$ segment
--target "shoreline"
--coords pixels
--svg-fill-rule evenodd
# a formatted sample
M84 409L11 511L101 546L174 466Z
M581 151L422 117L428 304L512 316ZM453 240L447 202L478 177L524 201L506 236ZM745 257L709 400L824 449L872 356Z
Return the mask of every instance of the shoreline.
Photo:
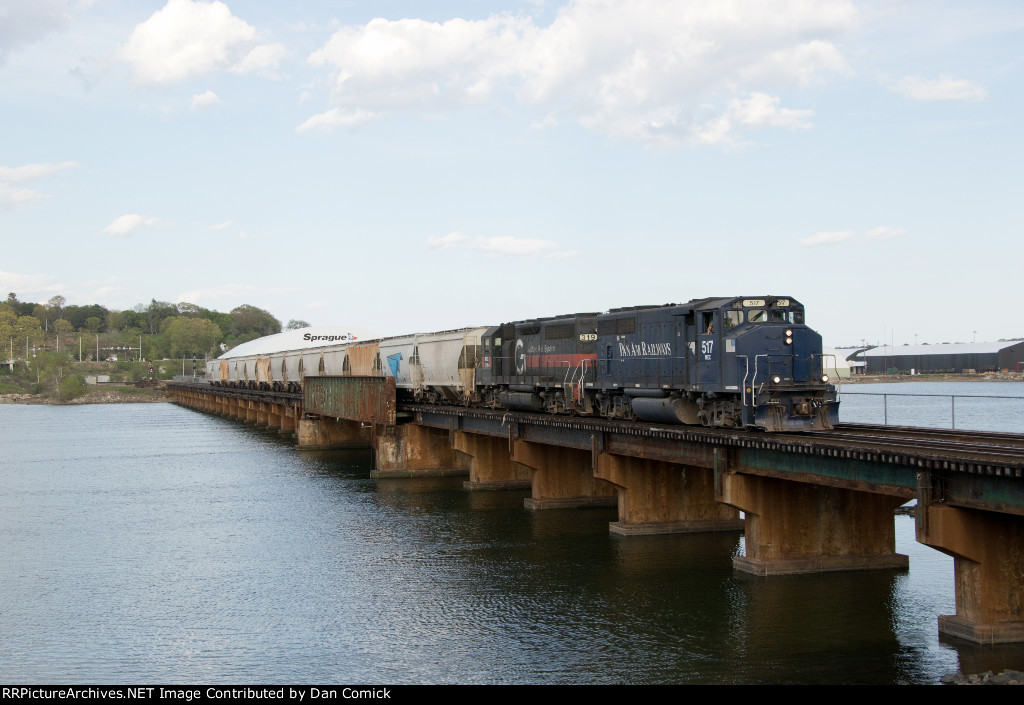
M963 374L945 373L943 374L918 374L912 375L906 374L884 375L860 375L838 378L837 383L842 385L853 384L907 383L932 382L963 382L967 383L986 382L1024 382L1024 373L997 373Z
M0 404L45 405L73 406L77 405L98 404L149 403L172 402L171 397L165 393L162 387L139 388L118 386L110 389L89 389L83 396L67 401L63 401L41 395L26 393L14 393L0 394Z

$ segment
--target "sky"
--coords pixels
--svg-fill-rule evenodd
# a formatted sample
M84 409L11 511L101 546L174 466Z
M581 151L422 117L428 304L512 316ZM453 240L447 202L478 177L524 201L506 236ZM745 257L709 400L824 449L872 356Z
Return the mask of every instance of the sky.
M1024 335L1024 320L1016 316L1024 210L1024 5L1018 2L747 0L402 1L0 0L0 290L34 302L62 294L69 303L123 309L152 300L185 301L226 312L244 303L317 325L348 325L390 335L714 296L786 295L801 301L826 344L987 341Z

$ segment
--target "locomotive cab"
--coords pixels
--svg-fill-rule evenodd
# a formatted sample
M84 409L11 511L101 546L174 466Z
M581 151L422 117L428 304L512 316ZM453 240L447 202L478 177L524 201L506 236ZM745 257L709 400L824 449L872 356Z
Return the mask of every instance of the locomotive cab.
M724 326L722 340L724 349L722 391L739 393L739 409L743 425L763 428L769 431L823 430L832 428L838 420L838 406L834 387L829 382L822 350L821 336L806 325L803 306L791 298L766 297L754 299L735 299L720 310Z

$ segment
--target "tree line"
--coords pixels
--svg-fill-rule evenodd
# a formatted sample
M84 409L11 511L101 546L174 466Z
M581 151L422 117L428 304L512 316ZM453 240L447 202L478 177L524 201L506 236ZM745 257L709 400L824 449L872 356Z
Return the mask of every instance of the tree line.
M40 351L68 351L76 357L81 348L83 361L98 359L107 359L111 357L139 359L140 337L142 359L218 356L222 351L251 340L283 331L281 321L263 309L245 303L225 313L185 302L173 303L152 299L148 305L140 303L127 310L110 310L98 304L81 306L68 304L63 296L55 296L44 302L22 302L13 291L0 304L0 340L5 358L24 359ZM289 320L286 329L307 327L306 321Z

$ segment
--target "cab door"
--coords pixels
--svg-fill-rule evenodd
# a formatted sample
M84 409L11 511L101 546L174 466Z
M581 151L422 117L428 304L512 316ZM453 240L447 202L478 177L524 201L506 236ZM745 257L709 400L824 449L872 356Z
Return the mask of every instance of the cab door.
M701 311L696 313L698 332L695 343L695 353L697 372L697 383L705 387L717 387L720 383L721 378L720 369L720 362L722 355L720 348L721 334L720 336L721 323L718 311Z
M692 316L673 316L669 338L672 344L671 363L671 384L673 388L679 388L689 383L688 372L688 366L689 352L687 343L689 339L687 334L688 326L692 330Z

